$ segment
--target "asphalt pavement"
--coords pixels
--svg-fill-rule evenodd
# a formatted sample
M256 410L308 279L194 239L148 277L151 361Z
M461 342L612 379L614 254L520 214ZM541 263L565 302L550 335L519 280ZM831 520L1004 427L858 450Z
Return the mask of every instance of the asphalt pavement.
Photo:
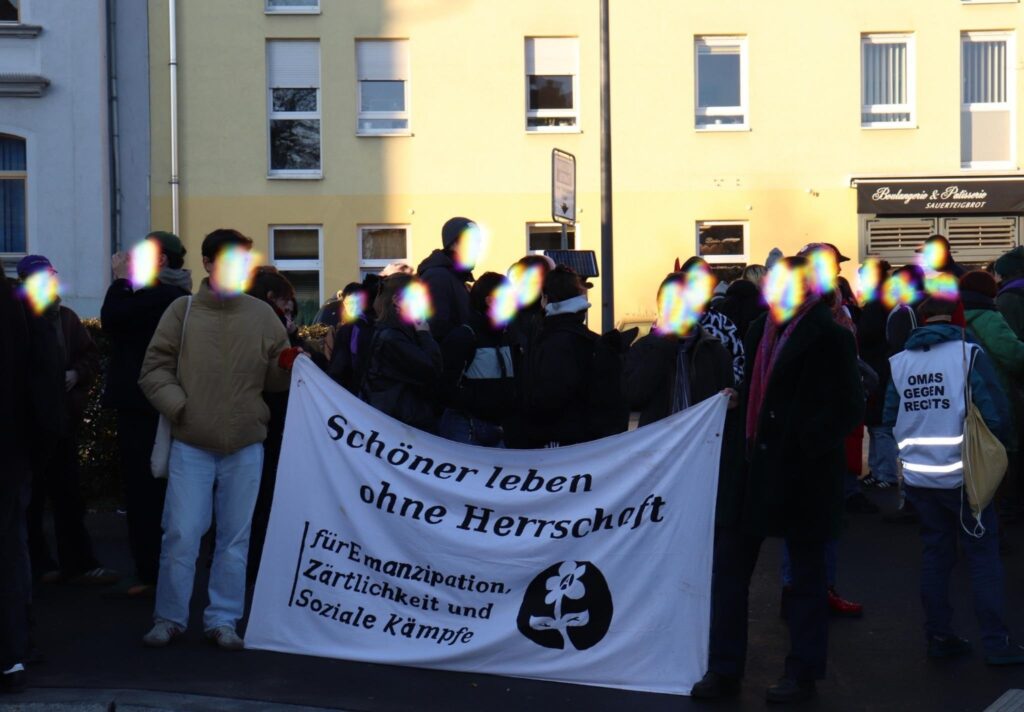
M196 629L165 650L145 650L140 640L150 624L153 602L107 600L100 589L55 585L43 587L37 595L35 639L46 661L30 668L32 690L19 701L24 709L43 709L34 702L90 696L83 704L133 691L146 691L182 702L165 708L154 702L149 709L229 709L200 698L166 697L188 695L257 703L245 709L273 709L288 705L359 711L455 711L520 712L624 710L764 710L764 689L778 678L789 639L779 615L779 541L767 541L752 584L748 670L739 699L702 706L686 698L475 674L434 671L255 651L225 653L205 643ZM910 710L981 712L1011 689L1024 687L1024 668L987 668L979 654L956 662L931 662L925 656L918 588L919 541L916 526L884 523L878 515L851 515L840 549L839 588L844 596L864 603L867 612L862 620L834 620L831 627L829 670L815 701L799 706L803 710L853 711ZM104 565L130 572L124 517L114 513L92 513L87 522ZM1005 558L1010 628L1024 640L1024 524L1007 529L1018 551ZM961 560L954 573L952 595L959 634L978 640L965 566ZM201 620L205 575L193 600L194 620ZM870 494L887 509L895 506L893 492ZM131 705L101 704L98 709L128 709ZM16 699L0 698L0 708Z

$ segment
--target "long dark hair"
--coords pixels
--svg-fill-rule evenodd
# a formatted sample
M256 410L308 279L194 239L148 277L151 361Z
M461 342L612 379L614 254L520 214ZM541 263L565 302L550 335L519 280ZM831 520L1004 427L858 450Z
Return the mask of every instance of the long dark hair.
M401 320L395 304L395 298L411 283L418 279L413 275L402 273L396 273L381 280L379 291L374 302L374 309L379 321L390 324L400 324Z

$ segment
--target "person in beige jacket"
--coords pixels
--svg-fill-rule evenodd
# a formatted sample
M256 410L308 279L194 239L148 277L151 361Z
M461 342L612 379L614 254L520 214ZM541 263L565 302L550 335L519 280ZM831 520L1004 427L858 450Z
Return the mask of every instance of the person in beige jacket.
M288 389L290 367L297 350L291 348L285 328L268 304L242 293L253 241L234 230L220 229L208 234L202 245L203 266L211 276L203 281L195 297L180 297L166 310L149 345L140 373L139 385L149 402L171 423L172 440L153 628L142 640L150 647L162 647L186 630L200 541L216 516L216 541L209 585L209 603L203 615L206 636L222 648L235 651L243 646L235 628L243 613L250 524L258 492L269 413L261 393Z

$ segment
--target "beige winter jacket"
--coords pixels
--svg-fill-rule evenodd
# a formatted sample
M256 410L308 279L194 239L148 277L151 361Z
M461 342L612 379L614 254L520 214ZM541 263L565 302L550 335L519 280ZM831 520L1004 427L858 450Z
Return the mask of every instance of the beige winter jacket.
M188 316L179 374L177 370L179 346L188 298L180 297L167 308L149 345L140 373L139 385L150 403L171 422L173 438L198 448L226 454L265 440L269 413L261 392L288 390L290 373L278 367L278 356L289 347L288 333L269 304L246 295L225 299L218 298L204 279L192 303Z

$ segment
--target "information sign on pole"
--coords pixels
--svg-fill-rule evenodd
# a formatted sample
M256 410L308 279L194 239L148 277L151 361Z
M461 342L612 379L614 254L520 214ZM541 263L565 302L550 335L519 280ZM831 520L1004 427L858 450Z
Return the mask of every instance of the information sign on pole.
M552 152L552 221L565 225L574 225L576 221L576 160L574 155L555 148Z

